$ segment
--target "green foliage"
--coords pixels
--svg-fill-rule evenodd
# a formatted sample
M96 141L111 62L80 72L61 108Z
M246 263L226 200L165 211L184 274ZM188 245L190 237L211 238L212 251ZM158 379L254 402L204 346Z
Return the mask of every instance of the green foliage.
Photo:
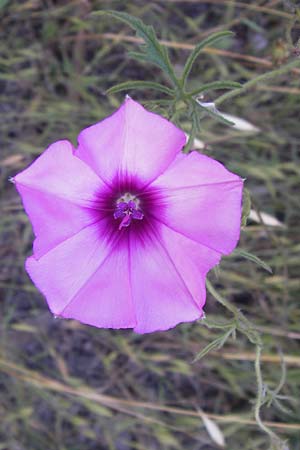
M238 89L242 88L242 84L237 82L231 81L214 81L216 82L212 82L204 84L197 89L194 90L190 92L190 95L195 96L196 96L205 92L213 90L234 89Z
M138 89L144 90L151 89L164 93L168 95L173 95L173 91L165 86L159 83L148 81L130 81L126 82L120 83L112 87L105 92L108 94L113 94L118 92L131 90Z
M236 329L234 325L228 330L227 330L221 334L215 339L212 341L203 349L198 353L197 354L194 359L193 362L197 362L201 359L211 351L216 350L218 350L224 346L224 345L231 336L234 335Z
M124 22L135 30L138 37L142 38L146 44L142 48L142 53L135 52L131 52L130 56L142 61L146 61L154 64L161 68L175 87L179 83L176 77L170 61L167 49L159 43L154 30L152 26L145 25L140 19L126 13L114 11L100 11L93 14L98 15L109 15Z
M224 118L220 112L214 107L206 107L195 97L201 93L211 90L222 89L241 89L241 83L226 81L220 81L204 84L197 89L190 92L185 89L188 77L195 62L199 55L207 46L215 44L222 39L234 35L229 31L224 31L212 34L195 46L194 50L190 54L183 69L182 76L178 79L171 64L167 49L159 41L152 26L145 25L141 20L126 13L108 10L110 11L97 11L92 15L109 15L124 22L136 31L138 37L143 38L142 52L129 52L129 56L141 61L155 64L162 70L173 86L173 90L160 84L142 81L129 81L110 88L107 93L114 93L131 89L143 89L150 88L166 94L173 97L173 101L176 109L176 102L184 102L187 114L192 124L190 132L190 139L185 147L184 152L188 152L191 148L192 139L196 133L196 127L199 131L199 123L201 117L204 113L226 125L231 126L235 124ZM192 110L192 116L188 113Z
M238 256L246 259L254 263L268 272L272 274L272 268L266 263L258 257L255 255L242 249L235 249L232 254L232 256Z
M189 56L184 67L181 79L181 82L184 87L194 64L196 60L202 51L208 46L212 45L221 40L227 37L231 37L235 34L230 31L223 31L221 32L215 33L209 36L205 39L196 45L194 49Z

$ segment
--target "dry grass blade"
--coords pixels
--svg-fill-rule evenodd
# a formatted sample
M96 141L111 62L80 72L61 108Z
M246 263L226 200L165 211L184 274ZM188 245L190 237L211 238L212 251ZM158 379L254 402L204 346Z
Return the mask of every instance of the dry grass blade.
M117 410L124 406L128 407L146 409L154 411L161 411L184 416L195 417L202 417L199 412L147 402L123 399L100 394L88 388L75 388L41 375L35 373L24 368L0 359L0 365L2 370L36 387L64 394L68 394L94 401ZM256 426L256 422L250 419L246 419L239 416L231 415L226 415L222 416L215 414L204 412L206 416L210 419L226 423L238 423L246 425L252 425ZM267 425L274 428L293 431L294 430L300 430L300 423L288 424L265 421Z

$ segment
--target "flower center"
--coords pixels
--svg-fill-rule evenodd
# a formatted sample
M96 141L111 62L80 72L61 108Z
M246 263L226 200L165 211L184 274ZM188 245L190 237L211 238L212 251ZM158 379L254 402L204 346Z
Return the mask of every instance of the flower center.
M133 219L136 220L142 220L144 216L143 212L138 208L139 204L139 200L131 194L126 193L117 201L113 216L116 219L121 219L119 226L119 231L124 227L129 227Z

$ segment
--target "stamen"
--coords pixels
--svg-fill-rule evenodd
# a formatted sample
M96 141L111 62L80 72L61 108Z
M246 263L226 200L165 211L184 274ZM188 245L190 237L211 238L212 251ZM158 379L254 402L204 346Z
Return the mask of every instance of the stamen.
M144 216L143 212L139 209L137 209L137 201L134 201L130 195L130 194L126 195L126 193L118 204L117 202L116 208L113 215L115 219L122 219L119 226L119 231L124 227L129 227L133 219L136 220L142 220ZM127 201L123 201L126 197Z

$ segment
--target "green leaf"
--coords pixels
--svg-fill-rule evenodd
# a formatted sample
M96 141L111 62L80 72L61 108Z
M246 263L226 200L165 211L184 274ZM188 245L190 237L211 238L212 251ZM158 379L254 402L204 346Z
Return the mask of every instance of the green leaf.
M109 15L124 22L136 31L137 36L143 39L145 43L142 47L142 53L135 52L131 52L131 56L137 59L150 62L160 67L168 77L174 86L178 86L179 83L172 67L167 50L164 46L161 45L152 26L145 25L140 19L123 12L119 12L111 10L99 11L93 13L92 15Z
M239 82L225 81L217 81L215 82L207 83L203 85L189 93L189 95L195 96L206 91L222 89L238 89L242 88L242 84L238 83Z
M193 361L194 362L198 361L211 351L220 349L226 342L235 330L235 326L233 326L228 330L226 331L215 339L215 340L210 343L202 350L196 356Z
M232 256L239 256L244 258L256 264L261 267L265 270L269 272L269 273L273 273L271 267L257 256L244 250L240 249L235 249L233 253L232 252Z
M135 59L142 62L147 62L149 61L147 55L142 53L131 51L129 51L128 54L129 57L133 59Z
M119 92L124 91L135 89L153 89L164 93L168 95L173 95L173 91L165 86L159 83L148 81L142 81L136 80L138 81L131 81L120 83L110 88L106 91L107 94L111 94Z
M226 37L233 36L234 34L233 32L227 31L223 31L221 32L215 33L209 36L198 44L196 45L194 49L189 56L183 70L181 81L183 88L185 85L188 77L194 63L197 58L202 50L206 47L214 44L218 41Z

